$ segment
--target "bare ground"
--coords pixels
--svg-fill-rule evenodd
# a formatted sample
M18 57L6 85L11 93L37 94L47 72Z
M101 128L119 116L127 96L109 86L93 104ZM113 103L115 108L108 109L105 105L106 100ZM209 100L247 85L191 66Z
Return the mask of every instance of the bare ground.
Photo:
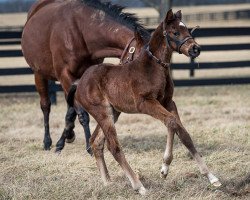
M0 153L0 199L155 199L249 199L250 145L250 85L244 86L176 88L175 99L183 122L212 171L220 178L223 185L220 189L211 188L206 179L199 172L195 163L189 156L187 152L176 136L174 150L174 157L169 174L166 180L160 179L160 168L166 140L166 129L160 122L144 115L132 115L122 114L116 126L120 140L128 160L132 167L138 174L143 183L149 191L148 196L142 197L133 191L127 179L108 151L105 153L108 167L112 178L112 183L107 186L103 185L95 164L95 159L86 154L82 129L77 122L76 130L77 138L73 144L67 144L64 150L59 156L54 153L55 147L48 153L42 150L43 124L42 116L39 106L39 98L35 95L16 95L0 96ZM58 105L52 107L51 118L51 131L54 146L62 131L64 122L63 120L66 107L61 93ZM91 130L94 130L95 122L91 119Z

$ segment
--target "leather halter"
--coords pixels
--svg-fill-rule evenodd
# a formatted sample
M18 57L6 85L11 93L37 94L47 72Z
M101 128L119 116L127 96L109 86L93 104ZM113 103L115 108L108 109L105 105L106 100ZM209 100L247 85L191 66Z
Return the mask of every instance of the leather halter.
M165 28L165 24L163 21L163 35L165 38L168 45L174 50L174 49L170 42L172 41L175 42L176 46L177 46L177 50L179 54L183 54L180 51L181 48L184 43L191 39L193 39L192 35L185 38L182 40L178 40L174 38L171 38L167 32ZM156 62L157 63L163 67L166 68L168 67L170 63L165 63L160 59L153 55L153 54L149 49L149 45L147 45L146 51L150 57L154 59ZM192 34L195 29L199 27L196 27L192 29L191 34Z
M177 51L179 54L183 54L182 53L180 50L183 44L187 42L188 40L193 39L195 39L191 36L193 32L197 27L198 29L198 26L192 29L191 31L191 35L186 37L182 40L179 40L175 38L169 37L171 36L167 33L164 21L163 23L163 35L165 36L167 44L174 50L175 50L173 46L172 47L171 42L174 42L176 44L177 48Z
M183 54L182 53L180 50L183 44L189 40L194 38L192 36L188 36L182 40L178 40L174 38L172 38L164 31L163 35L164 34L166 35L164 35L166 38L167 44L173 49L174 49L172 45L171 46L171 41L175 43L177 47L177 51L179 54Z
M146 52L148 53L149 57L153 58L156 62L157 63L163 67L165 68L169 68L168 67L170 63L165 63L160 59L153 55L153 54L149 49L149 45L147 45Z
M120 59L120 64L123 64L123 60L127 52L129 53L129 56L125 62L126 63L132 61L133 59L136 48L132 46L131 48L130 46L133 41L134 39L135 41L135 37L133 37L128 43L125 48Z

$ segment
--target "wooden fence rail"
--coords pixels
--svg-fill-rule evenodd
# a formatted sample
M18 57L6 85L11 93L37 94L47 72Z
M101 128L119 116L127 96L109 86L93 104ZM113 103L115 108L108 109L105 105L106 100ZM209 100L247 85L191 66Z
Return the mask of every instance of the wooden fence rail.
M249 60L245 61L237 60L239 61L219 62L205 62L199 63L199 69L196 69L197 64L191 60L190 63L173 63L170 67L174 70L190 70L190 76L194 76L195 70L209 69L230 68L235 68L250 67L250 55ZM229 77L227 78L218 78L196 79L188 79L174 80L175 86L193 86L216 85L241 84L250 84L250 77ZM200 29L195 32L195 37L214 37L237 36L250 36L250 27L243 27L241 28L204 28ZM229 40L227 44L209 45L202 45L202 51L228 51L232 50L236 51L241 50L250 50L250 43L236 44L231 44ZM20 45L21 37L21 31L0 31L0 46L5 45ZM0 86L0 93L32 92L36 90L34 85L18 85L14 86ZM23 67L19 68L0 68L0 76L25 75L33 74L32 70L27 67ZM22 50L0 50L0 58L7 57L22 57ZM53 99L56 100L56 92L62 90L60 86L51 81L50 92L54 95ZM153 29L149 30L153 32Z

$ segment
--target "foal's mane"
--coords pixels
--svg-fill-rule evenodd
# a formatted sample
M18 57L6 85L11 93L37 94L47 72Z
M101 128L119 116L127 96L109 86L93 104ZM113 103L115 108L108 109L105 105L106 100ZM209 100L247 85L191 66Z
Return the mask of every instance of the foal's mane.
M139 18L134 15L136 14L134 14L123 12L124 7L116 4L112 4L111 2L105 2L103 3L99 0L80 0L86 5L92 7L96 9L101 10L110 16L117 22L133 30L134 31L138 31L143 38L149 40L150 38L150 34L143 26L140 22Z

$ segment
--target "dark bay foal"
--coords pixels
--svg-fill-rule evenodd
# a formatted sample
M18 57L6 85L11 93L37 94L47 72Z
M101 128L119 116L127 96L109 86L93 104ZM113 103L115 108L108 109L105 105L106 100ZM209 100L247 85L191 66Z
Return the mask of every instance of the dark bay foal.
M79 80L75 93L74 105L77 111L83 108L92 115L99 125L94 132L91 138L91 146L102 178L105 183L110 180L109 174L105 163L103 151L105 139L107 142L107 146L109 150L120 165L131 182L133 189L139 191L140 194L145 194L146 190L127 162L124 154L117 138L115 124L121 112L130 113L141 113L149 115L161 121L168 128L168 137L161 170L162 177L166 177L173 158L173 143L175 132L181 141L188 149L196 161L201 173L205 175L214 186L221 186L220 182L209 170L202 158L197 151L189 134L181 123L175 103L172 99L173 95L174 87L170 74L170 69L169 62L173 49L194 57L199 56L199 47L190 35L186 27L181 21L181 12L178 12L174 15L170 9L165 19L158 27L152 36L148 45L143 49L138 58L130 63L119 66L108 64L99 64L88 69ZM139 33L135 33L136 37L137 43L143 42Z

